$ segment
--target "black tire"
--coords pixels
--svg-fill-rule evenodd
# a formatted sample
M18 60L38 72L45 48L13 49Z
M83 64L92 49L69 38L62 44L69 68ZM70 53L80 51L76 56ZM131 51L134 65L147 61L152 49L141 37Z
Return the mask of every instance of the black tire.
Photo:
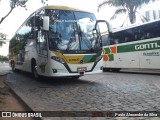
M11 66L13 73L15 70L15 69L14 65Z
M103 72L108 72L112 69L109 68L103 68Z
M35 60L33 62L32 60L31 68L32 70L32 74L33 78L37 80L39 77L37 70L37 65Z
M16 71L15 66L15 64L13 60L11 62L11 67L13 72L15 72Z
M111 71L114 72L120 72L121 68L112 68Z

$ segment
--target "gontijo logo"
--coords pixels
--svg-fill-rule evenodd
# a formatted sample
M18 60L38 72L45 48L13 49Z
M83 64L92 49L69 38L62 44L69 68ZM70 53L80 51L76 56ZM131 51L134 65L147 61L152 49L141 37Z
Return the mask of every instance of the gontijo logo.
M160 48L160 44L159 46L157 42L153 42L155 43L149 43L143 44L135 45L135 50L140 50L147 49Z

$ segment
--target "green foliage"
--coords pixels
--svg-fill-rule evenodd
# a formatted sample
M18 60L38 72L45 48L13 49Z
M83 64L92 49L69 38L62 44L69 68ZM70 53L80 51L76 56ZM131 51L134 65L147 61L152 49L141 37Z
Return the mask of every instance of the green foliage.
M0 41L0 48L3 44L7 44L3 41Z
M19 6L22 7L26 7L26 5L25 5L28 0L10 0L10 9L8 13L4 16L1 18L0 23L1 24L4 20L5 19L8 17L13 10L14 9Z
M7 56L4 56L0 55L0 61L8 61L9 60Z
M106 5L112 6L117 8L117 9L114 14L111 18L111 19L115 19L117 16L118 15L122 13L128 13L129 18L131 23L132 24L136 22L136 15L137 9L140 9L142 5L147 4L151 1L155 2L157 0L106 0L104 1L100 4L98 6L98 10Z
M5 20L16 7L24 7L27 11L26 6L26 4L28 0L10 0L10 11L4 16L0 19L0 25L4 20L4 18ZM41 0L42 3L45 4L47 3L45 2L49 0ZM1 2L1 1L0 0L0 2Z
M28 0L10 0L10 5L11 9L13 9L20 6L21 7L26 7L26 5L25 5Z
M0 33L0 48L4 43L5 45L5 41L2 40L6 40L6 34L2 33Z
M28 0L10 0L10 9L8 13L6 15L1 18L0 19L0 24L5 20L16 7L24 7L27 11L26 6L26 4ZM4 33L0 33L0 48L4 43L5 45L5 41L1 41L4 40L6 39L6 35ZM45 4L47 3L45 2L49 0L41 0L42 3ZM1 0L0 0L0 4L1 2Z

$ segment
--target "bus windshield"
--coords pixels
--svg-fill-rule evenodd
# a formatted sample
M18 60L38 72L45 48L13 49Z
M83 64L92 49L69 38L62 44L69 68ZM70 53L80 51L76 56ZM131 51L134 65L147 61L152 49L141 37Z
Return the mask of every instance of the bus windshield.
M84 51L91 50L95 50L101 48L100 41L97 40L97 36L93 32L94 26L95 28L96 19L94 15L95 14L90 13L74 11L64 10L52 10L48 9L50 10L46 10L46 15L50 17L49 37L49 46L51 50L70 50L74 51L80 50Z

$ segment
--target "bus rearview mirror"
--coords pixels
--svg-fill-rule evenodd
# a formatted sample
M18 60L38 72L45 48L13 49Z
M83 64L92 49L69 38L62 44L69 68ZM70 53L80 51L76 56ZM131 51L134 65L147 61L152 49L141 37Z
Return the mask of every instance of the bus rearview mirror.
M43 21L43 30L48 31L49 31L49 16L44 16Z

